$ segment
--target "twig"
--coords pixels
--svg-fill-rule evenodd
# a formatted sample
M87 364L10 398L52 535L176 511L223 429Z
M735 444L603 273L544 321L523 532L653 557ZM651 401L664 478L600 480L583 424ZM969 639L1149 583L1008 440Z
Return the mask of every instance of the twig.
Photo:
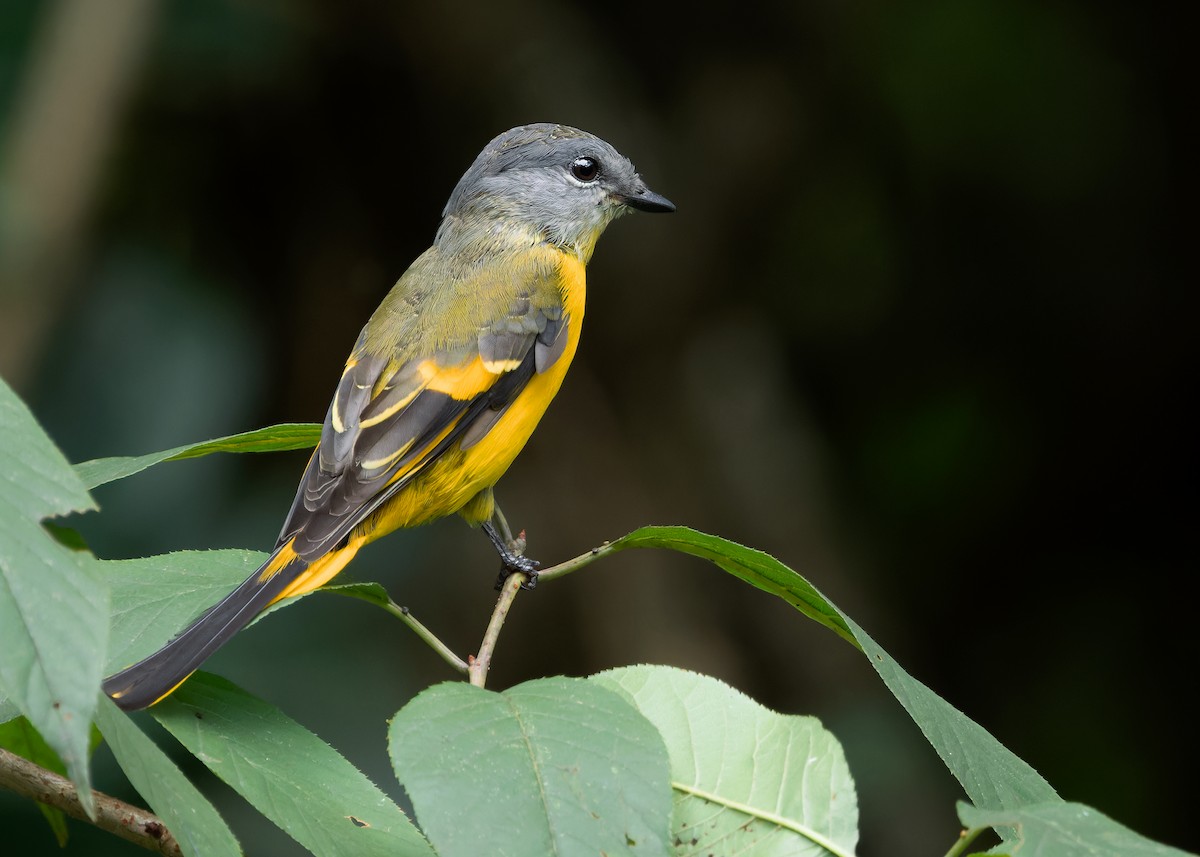
M470 684L480 687L484 687L488 670L501 628L518 591L527 578L524 573L514 572L506 579L477 655L469 659L468 675Z
M468 674L470 683L483 688L500 631L516 596L527 579L523 573L513 573L506 579L478 653L475 657L468 659ZM604 555L614 551L609 541L583 554L538 572L538 583L559 578L584 567Z
M506 579L478 653L464 662L430 630L415 618L408 609L397 604L389 598L385 609L402 621L443 658L456 671L466 674L470 683L480 687L484 687L492 656L502 627L518 591L528 577L522 573L513 573ZM553 580L580 569L614 550L608 541L585 553L538 572L538 583ZM497 507L496 514L500 531L518 554L524 546L522 537L513 538L506 522Z
M148 811L98 791L93 791L96 813L95 820L89 819L81 806L75 785L70 780L0 747L0 787L59 809L74 818L85 821L149 850L171 857L183 857L180 847L161 819Z
M398 605L389 597L388 602L384 609L401 620L448 663L455 670L463 674L467 674L469 669L468 663L460 658L443 642L431 631L412 615L411 611L406 607Z
M611 543L607 541L585 553L548 568L539 570L538 581L540 583L559 578L578 570L605 555L614 551Z

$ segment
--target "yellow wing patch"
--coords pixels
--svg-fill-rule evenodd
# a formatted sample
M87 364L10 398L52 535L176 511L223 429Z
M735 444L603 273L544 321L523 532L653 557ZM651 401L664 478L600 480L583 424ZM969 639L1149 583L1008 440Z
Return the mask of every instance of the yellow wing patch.
M512 371L520 366L521 361L513 359L507 360L483 361L483 365L486 370L494 374L500 374Z
M423 360L417 369L424 380L427 389L447 395L456 400L468 400L492 387L500 373L493 369L481 357L477 356L471 360L458 366L446 367L440 365L434 360ZM502 363L513 362L513 368L519 365L519 361L496 361L492 366Z

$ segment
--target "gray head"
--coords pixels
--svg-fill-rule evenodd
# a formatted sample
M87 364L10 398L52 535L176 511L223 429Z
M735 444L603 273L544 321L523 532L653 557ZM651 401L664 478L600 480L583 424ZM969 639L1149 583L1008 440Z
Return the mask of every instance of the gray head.
M598 237L610 221L632 209L653 212L673 212L675 205L647 188L630 161L599 137L569 126L541 123L513 128L496 137L481 152L456 186L443 212L443 229L454 219L469 223L499 220L536 231L560 246L573 249L586 259Z

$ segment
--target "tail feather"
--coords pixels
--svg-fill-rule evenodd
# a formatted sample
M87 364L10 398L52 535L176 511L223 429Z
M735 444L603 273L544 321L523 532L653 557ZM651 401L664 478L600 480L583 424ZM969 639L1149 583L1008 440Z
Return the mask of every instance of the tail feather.
M148 707L171 693L215 651L253 620L258 613L280 597L309 568L309 563L293 554L289 543L278 548L261 568L159 650L142 660L103 680L102 688L123 710L132 711Z

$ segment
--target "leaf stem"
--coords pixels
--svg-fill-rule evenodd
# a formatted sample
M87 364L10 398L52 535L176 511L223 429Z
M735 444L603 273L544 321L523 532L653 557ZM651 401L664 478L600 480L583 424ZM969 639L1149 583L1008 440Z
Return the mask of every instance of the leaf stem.
M958 839L947 853L945 857L958 857L966 852L969 845L983 832L990 828L984 827L965 829L961 831Z
M68 779L0 747L0 787L56 808L77 819L87 821L104 830L152 851L171 857L182 857L182 852L177 842L161 819L148 811L98 791L92 791L96 812L95 821L90 821L82 806L76 786Z
M729 808L778 826L803 836L837 857L853 857L853 853L844 849L830 839L792 819L773 813L767 812L753 806L734 801L673 780L671 785L674 789L700 798L708 802Z
M459 657L426 626L414 617L408 607L400 606L389 597L384 609L401 620L456 671L464 675L468 674L469 667L468 663Z

